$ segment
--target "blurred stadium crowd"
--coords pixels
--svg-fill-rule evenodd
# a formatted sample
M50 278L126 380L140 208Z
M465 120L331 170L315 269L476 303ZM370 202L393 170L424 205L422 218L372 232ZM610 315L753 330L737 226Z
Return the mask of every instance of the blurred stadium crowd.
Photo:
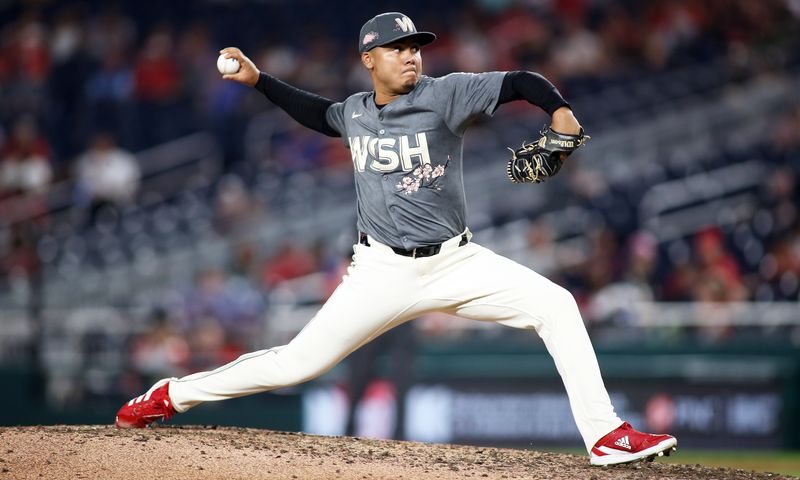
M297 304L317 304L329 295L344 271L353 223L338 226L349 238L291 234L264 240L258 233L298 219L307 200L315 209L352 204L350 156L338 142L293 125L256 92L220 79L214 67L218 49L228 45L240 46L262 70L334 100L370 87L356 53L355 34L363 21L383 9L381 3L352 2L345 13L332 2L170 2L154 10L144 2L61 2L38 0L0 4L0 312L20 311L26 320L50 309L78 310L109 306L126 319L122 346L136 372L159 377L215 366L263 344L271 320L288 295ZM593 170L592 148L553 185L537 187L530 203L513 202L512 185L501 184L509 200L471 207L478 242L494 246L569 288L579 300L590 328L633 326L641 320L626 307L639 302L797 302L800 289L800 234L798 176L800 172L800 103L797 99L800 3L793 0L527 0L478 0L459 2L407 2L404 12L440 38L422 53L427 73L526 69L541 72L559 86L590 134L618 135L613 157ZM468 145L467 184L483 185L479 176L491 171L502 181L504 143L531 139L545 119L527 105L506 106L478 135L483 145ZM197 132L207 132L219 152L215 174L186 173L192 182L164 187L156 181L168 153L145 165L142 157ZM125 295L107 296L111 283L103 274L117 267L167 263L168 252L193 250L186 282L153 283L157 291L122 285ZM642 150L629 132L665 117L669 128L702 127L654 150ZM703 132L703 105L731 101L746 134ZM643 210L661 210L660 199L694 219L672 234L653 228ZM209 262L195 246L210 240L226 244L224 261ZM700 329L707 340L725 341L735 337L735 328ZM794 91L769 102L757 94L765 84ZM615 174L635 159L650 162L640 174ZM54 298L47 282L64 280L73 293ZM778 330L776 340L800 342L800 330ZM739 187L725 189L733 165L744 179ZM257 127L271 121L268 149ZM99 284L91 294L79 294L92 280ZM764 126L749 129L758 117ZM703 145L698 153L686 145Z

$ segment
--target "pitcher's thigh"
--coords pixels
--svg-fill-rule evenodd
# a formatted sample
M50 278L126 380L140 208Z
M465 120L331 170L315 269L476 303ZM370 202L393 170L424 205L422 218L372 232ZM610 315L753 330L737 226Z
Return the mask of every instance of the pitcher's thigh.
M292 365L300 376L311 377L323 373L340 361L357 348L386 330L409 319L413 305L412 294L400 295L380 287L381 283L367 276L363 277L354 275L339 286L314 317L295 338L279 351L279 361L286 365Z
M460 291L454 291L452 295L460 295L463 300L454 311L457 315L476 320L497 322L518 328L540 328L543 322L562 317L580 316L574 299L570 292L529 268L478 245L474 245L479 251L465 262L455 275L460 280Z

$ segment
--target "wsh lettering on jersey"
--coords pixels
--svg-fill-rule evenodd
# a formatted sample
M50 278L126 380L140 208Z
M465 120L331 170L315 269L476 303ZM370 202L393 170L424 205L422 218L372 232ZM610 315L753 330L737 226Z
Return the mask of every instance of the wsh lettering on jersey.
M377 138L368 135L353 137L348 137L353 164L357 171L362 172L368 167L372 170L380 172L393 172L399 168L407 172L413 170L413 160L416 159L420 165L427 165L431 163L426 134L422 132L416 134L410 139L408 135L403 135L396 138L389 137Z

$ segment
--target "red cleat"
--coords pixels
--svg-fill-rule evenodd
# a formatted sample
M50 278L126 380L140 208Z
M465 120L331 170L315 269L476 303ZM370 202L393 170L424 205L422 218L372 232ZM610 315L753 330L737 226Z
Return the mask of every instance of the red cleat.
M667 456L677 449L677 438L664 434L649 434L637 431L626 422L619 427L603 437L592 447L590 464L601 466L628 463L645 459L652 462L657 456Z
M171 379L167 378L159 381L144 394L131 400L122 406L116 415L115 426L118 428L144 428L157 420L168 420L172 418L176 412L169 397L169 383Z

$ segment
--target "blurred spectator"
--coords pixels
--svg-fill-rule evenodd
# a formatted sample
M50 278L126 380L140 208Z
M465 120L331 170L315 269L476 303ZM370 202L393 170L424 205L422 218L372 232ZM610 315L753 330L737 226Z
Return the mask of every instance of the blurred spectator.
M152 313L150 328L135 340L131 348L131 363L136 372L146 377L142 383L155 379L185 374L187 362L190 357L189 344L175 329L171 323L166 311L159 309Z
M189 332L210 321L217 323L224 333L236 342L249 346L249 342L257 340L261 331L265 306L263 295L246 278L237 276L231 277L224 271L217 268L207 268L198 275L194 287L182 297L174 314L182 331Z
M340 55L334 55L335 51L330 48L330 39L326 36L312 34L311 38L307 38L303 45L305 49L303 62L298 65L297 77L302 87L328 98L335 98L340 94L338 90L341 79L339 72Z
M527 236L527 246L522 263L531 268L538 273L549 277L556 273L560 266L558 254L554 236L556 236L551 226L543 221L537 221L531 223L528 229Z
M272 257L265 261L261 276L263 284L270 288L274 287L285 281L315 272L317 269L317 261L310 251L290 241L285 243Z
M188 371L200 371L205 370L229 363L248 351L251 346L241 342L242 338L236 339L235 335L223 328L219 321L212 317L202 317L188 333L191 354L188 366Z
M680 302L692 300L692 291L695 280L697 276L697 268L690 262L688 257L673 261L672 269L666 274L663 285L662 291L661 300Z
M214 84L221 83L217 69L211 67L215 64L217 55L207 25L200 21L196 21L179 35L178 46L178 58L180 62L180 70L183 77L183 93L189 102L188 120L191 124L191 130L207 129L211 126L209 117L212 113L211 104L213 96Z
M586 22L587 16L589 12L589 1L585 0L552 0L553 7L560 17L570 22Z
M800 206L800 192L796 187L796 174L790 165L775 169L766 180L761 196L761 200L765 208L764 212L768 215L768 230L761 233L765 235L780 236L787 234L796 224L800 217L798 213L798 206Z
M3 150L0 160L0 197L14 195L43 192L50 182L53 176L50 155L50 151L47 141L39 132L33 117L22 117L16 123L11 137Z
M0 77L5 79L3 87L3 109L0 113L5 121L13 121L21 115L31 114L43 119L47 105L45 84L50 67L51 58L48 42L48 28L37 9L31 9L23 13L17 21L4 27L1 33L4 41L2 47L2 65Z
M215 200L214 222L218 231L223 234L237 236L247 231L249 227L254 225L261 211L259 203L254 201L251 194L238 176L230 174L220 180Z
M35 121L30 117L22 117L16 123L11 137L4 146L0 158L0 217L8 227L8 240L6 246L0 252L0 292L4 286L14 288L24 292L29 307L33 313L41 306L41 281L42 265L36 249L40 237L48 222L47 209L45 194L53 175L50 160L50 149L45 139L38 131Z
M181 114L181 108L183 80L175 50L173 32L169 24L161 24L152 30L145 39L143 48L139 53L134 72L134 90L140 113L139 124L141 128L144 145L152 145L172 139L186 132L188 117Z
M132 66L128 63L124 51L118 50L108 50L98 67L91 74L85 85L85 96L88 101L91 112L89 122L92 127L109 129L128 143L133 143L136 133L136 128L132 125L133 109L132 103L134 82Z
M165 104L173 102L180 90L181 80L177 62L174 56L174 43L171 28L164 23L156 28L148 35L136 64L135 77L135 92L138 99L143 102L161 103Z
M697 318L699 326L695 328L696 336L707 341L720 342L729 339L733 334L734 328L728 321L729 311L714 306L722 302L733 302L747 300L749 294L745 286L741 275L740 268L733 255L728 252L724 242L724 237L718 228L709 228L697 234L694 240L695 251L698 261L698 267L692 288L692 300L698 303L698 314Z
M292 45L275 45L263 51L260 57L261 61L256 65L263 65L264 70L279 78L291 79L298 78L297 71L300 65L301 59L297 52Z
M759 287L757 300L764 301L800 301L800 224L798 224L793 232L782 235L772 241L767 254L760 263L759 274L764 283Z
M705 22L709 20L707 7L698 3L684 0L669 2L655 2L649 5L645 20L648 34L645 47L646 57L650 64L657 69L661 68L674 58L673 55L691 42L699 33Z
M491 70L494 62L491 41L481 30L480 26L469 12L465 12L462 16L464 21L455 33L452 44L444 47L437 45L437 49L449 47L452 52L449 60L452 64L450 71L478 72ZM429 53L426 49L425 56L426 62L429 61Z
M599 289L591 298L588 305L588 315L594 323L621 325L636 325L642 320L635 317L635 311L640 303L654 301L654 294L650 286L657 258L657 243L653 236L645 232L638 232L631 237L627 250L628 256L625 269L621 279Z
M492 43L495 69L503 71L526 69L542 72L544 70L543 65L548 57L552 44L552 29L540 18L527 12L521 6L515 6L501 13L491 20L491 24L485 32L487 37Z
M57 10L50 36L50 48L52 56L52 62L48 77L47 95L49 104L46 111L47 124L50 128L49 138L60 162L65 162L75 156L85 147L86 139L90 126L90 105L86 100L86 85L98 65L86 49L86 32L82 22L86 16L85 7L80 4L67 4ZM69 170L69 166L60 163L55 167L59 171ZM67 124L70 128L58 128Z
M311 170L321 164L322 154L330 144L326 138L293 121L281 135L275 135L274 156L275 166L280 174L287 175L298 172Z
M94 136L88 149L78 158L75 169L75 177L78 191L79 203L90 206L90 216L93 221L100 210L108 206L115 209L132 203L138 190L141 174L140 168L134 155L127 151L117 146L114 138L110 133L102 132Z
M33 287L37 277L41 272L41 262L36 250L36 245L39 235L38 228L32 221L12 223L8 231L8 243L0 251L0 288L19 287L25 288Z
M101 12L84 20L84 26L87 36L88 49L95 58L102 59L120 52L127 52L134 48L136 37L136 27L132 18L121 11L122 4L117 3L105 3Z
M644 231L637 231L630 238L626 249L628 256L624 277L633 284L639 285L649 289L649 285L653 283L658 261L658 244L657 240L651 233ZM652 297L652 293L648 296Z
M695 235L694 246L698 261L698 272L693 287L693 299L702 302L720 302L741 301L747 299L748 293L743 283L739 266L732 254L727 251L721 231L715 228L709 228Z
M796 104L785 113L779 117L779 120L772 136L773 143L779 151L788 151L797 150L800 145L800 104Z
M102 128L114 133L120 142L128 148L146 146L139 138L139 124L142 120L137 121L134 101L134 67L133 60L136 56L136 28L132 18L125 16L120 10L120 4L103 4L103 11L84 20L82 27L85 31L87 52L96 63L84 85L85 97L88 101L87 124L92 129ZM84 137L84 144L89 140Z
M615 3L607 4L603 14L603 21L599 24L598 33L602 51L608 56L609 66L614 70L626 70L637 64L641 64L643 55L642 46L643 39L646 33L630 10L623 5Z
M231 264L229 270L233 276L241 277L245 279L258 279L257 247L253 242L245 241L235 245L231 257Z
M579 77L598 74L603 71L606 63L601 43L596 35L577 21L567 21L565 25L565 30L560 38L558 48L552 51L552 59L556 73L563 77Z
M19 238L15 248L25 250L34 249L42 230L48 222L48 213L46 193L53 175L50 157L50 148L44 137L39 132L32 117L22 117L16 123L11 137L2 150L0 157L0 217L7 223L12 224L16 223L29 224L16 227L28 232Z
M80 51L85 41L84 36L84 31L81 21L81 15L85 13L79 5L65 5L56 15L53 24L49 47L51 51L53 62L58 63L62 63L66 62Z

